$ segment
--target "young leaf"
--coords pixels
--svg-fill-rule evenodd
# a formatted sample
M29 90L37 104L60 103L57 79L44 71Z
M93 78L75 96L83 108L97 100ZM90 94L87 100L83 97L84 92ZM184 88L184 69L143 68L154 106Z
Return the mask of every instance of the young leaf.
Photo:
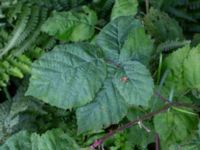
M192 135L194 130L197 130L198 126L198 116L191 115L181 112L179 112L175 110L170 110L166 112L158 115L154 117L154 120L155 128L161 138L162 144L163 149L167 149L168 147L169 146L178 142L178 143L184 140L190 136Z
M86 40L91 38L94 33L94 28L97 21L97 17L95 12L87 7L86 6L82 8L84 10L81 12L76 12L72 11L64 12L54 12L52 16L44 23L42 27L42 31L48 33L48 34L56 37L57 39L65 41L81 41Z
M113 20L118 17L123 16L134 16L137 12L138 3L137 0L116 0L114 6L112 10L111 19Z
M102 61L101 57L101 50L94 46L90 45L86 43L75 44L63 45L57 46L53 51L48 53L44 55L37 61L33 64L32 75L30 80L30 84L26 95L31 95L36 97L52 105L60 108L69 109L76 107L82 106L92 101L101 87L105 78L107 73L106 64Z
M179 49L166 57L166 59L164 61L164 66L165 70L169 70L169 72L165 82L165 86L169 88L169 89L173 87L174 87L175 91L175 93L181 93L185 91L186 89L185 82L183 78L183 64L186 57L187 57L190 50L190 46L188 45L184 47Z
M200 45L198 45L198 46L190 50L190 53L189 53L187 58L184 61L183 67L184 73L184 80L186 84L186 86L190 88L191 89L195 89L200 90L200 64L199 66L200 62Z

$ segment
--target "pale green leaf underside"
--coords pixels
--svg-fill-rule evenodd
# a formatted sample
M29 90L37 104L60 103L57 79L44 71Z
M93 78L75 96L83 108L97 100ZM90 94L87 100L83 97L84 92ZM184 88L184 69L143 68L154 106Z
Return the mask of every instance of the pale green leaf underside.
M90 38L91 38L94 33L94 31L95 25L97 21L97 17L95 12L87 7L83 7L83 12L75 12L71 11L65 12L54 12L52 16L44 23L42 27L42 31L48 33L48 34L56 37L57 39L67 41L79 41L86 40Z
M129 16L130 17L119 17L116 19L112 21L104 27L98 35L97 34L96 41L97 45L99 45L103 50L105 54L106 59L115 62L119 62L119 56L120 52L129 33L132 29L139 27L141 27L141 23L133 17Z
M111 18L112 20L118 17L123 16L134 16L137 12L138 3L137 0L116 0L112 10Z
M99 49L95 47L85 43L86 44L73 44L57 46L53 51L48 53L44 55L37 61L33 64L32 75L30 80L30 84L26 95L30 95L42 100L52 105L60 108L69 109L81 106L93 100L96 94L101 87L104 80L106 76L106 66L104 62L97 57L101 57Z
M0 150L78 150L79 148L79 147L74 140L65 133L60 129L52 129L54 130L50 130L40 136L39 134L33 133L32 134L26 131L22 131L16 134L15 134L6 141L5 144L0 147Z

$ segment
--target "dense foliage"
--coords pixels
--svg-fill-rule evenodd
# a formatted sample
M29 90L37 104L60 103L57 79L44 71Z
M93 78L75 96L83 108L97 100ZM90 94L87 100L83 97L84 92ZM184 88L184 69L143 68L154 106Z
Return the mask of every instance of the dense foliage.
M200 150L200 32L200 0L84 0L1 0L0 5L0 94L1 101L0 106L0 150L87 150L92 149L125 150Z

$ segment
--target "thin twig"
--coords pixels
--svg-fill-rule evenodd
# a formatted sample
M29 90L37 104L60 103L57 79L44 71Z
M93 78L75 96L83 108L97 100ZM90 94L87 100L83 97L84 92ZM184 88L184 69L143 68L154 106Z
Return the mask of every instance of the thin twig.
M108 133L101 138L94 142L90 147L90 148L94 149L96 148L103 143L108 139L114 135L115 134L122 131L135 125L139 123L137 122L144 121L150 119L154 116L166 111L171 107L173 106L180 107L188 107L190 108L194 106L190 106L192 105L185 103L181 103L171 102L169 103L168 103L163 107L160 109L153 112L151 112L132 121L131 121L128 123ZM159 96L159 97L166 101L167 101L167 99L160 95Z

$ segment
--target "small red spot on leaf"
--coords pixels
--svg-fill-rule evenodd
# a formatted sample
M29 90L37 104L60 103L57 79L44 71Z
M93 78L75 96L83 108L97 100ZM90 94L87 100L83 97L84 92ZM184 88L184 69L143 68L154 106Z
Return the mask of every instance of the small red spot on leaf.
M128 77L124 76L125 77L121 77L121 81L126 82L128 81Z

